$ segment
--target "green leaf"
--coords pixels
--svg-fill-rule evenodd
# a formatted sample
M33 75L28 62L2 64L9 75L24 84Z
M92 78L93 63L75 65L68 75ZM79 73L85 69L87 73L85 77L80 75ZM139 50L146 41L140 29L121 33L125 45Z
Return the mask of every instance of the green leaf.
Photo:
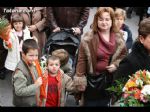
M122 78L114 81L115 83L115 85L111 86L108 88L106 90L114 94L119 97L120 97L121 93L122 95L122 90L124 86L126 81L127 81L127 78Z
M9 21L3 16L4 17L0 18L0 34L2 34L2 33L9 24Z

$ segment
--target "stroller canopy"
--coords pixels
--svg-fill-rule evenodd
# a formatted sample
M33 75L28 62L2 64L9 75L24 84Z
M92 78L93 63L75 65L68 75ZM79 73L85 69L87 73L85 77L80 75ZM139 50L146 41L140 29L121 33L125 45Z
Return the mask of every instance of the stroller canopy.
M48 53L50 54L53 50L57 49L62 48L68 51L70 53L68 54L74 55L75 50L74 52L75 49L76 51L78 47L80 42L79 37L76 36L69 32L65 31L61 31L59 32L53 33L49 36L48 40L45 45L44 49L44 53Z

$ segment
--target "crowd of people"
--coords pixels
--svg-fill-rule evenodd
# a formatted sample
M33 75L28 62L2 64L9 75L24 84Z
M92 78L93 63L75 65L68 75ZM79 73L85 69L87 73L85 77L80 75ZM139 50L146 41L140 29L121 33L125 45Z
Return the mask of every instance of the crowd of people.
M127 77L140 69L150 70L149 66L150 60L149 54L150 50L149 38L150 34L150 20L148 17L140 21L138 32L138 38L133 42L132 33L129 26L127 26L125 22L126 18L126 11L122 8L102 7L98 7L91 25L90 26L90 30L83 34L83 29L87 23L89 17L90 7L14 7L11 9L19 10L10 14L2 13L1 17L5 14L11 25L10 38L9 42L1 39L0 42L0 62L0 79L5 80L5 74L9 72L12 76L13 98L13 105L17 107L35 107L39 106L50 107L60 107L65 106L66 91L71 92L74 96L80 106L100 106L109 107L113 105L109 101L113 98L106 89L113 84L115 79L116 80L123 77ZM61 31L61 28L68 28L72 29L73 33L80 41L78 48L78 53L75 65L75 70L73 70L74 60L68 56L70 56L67 50L62 48L55 50L46 57L45 69L43 70L40 64L40 59L44 54L43 49L50 35ZM7 48L10 41L12 44L12 48ZM1 10L7 9L4 6Z

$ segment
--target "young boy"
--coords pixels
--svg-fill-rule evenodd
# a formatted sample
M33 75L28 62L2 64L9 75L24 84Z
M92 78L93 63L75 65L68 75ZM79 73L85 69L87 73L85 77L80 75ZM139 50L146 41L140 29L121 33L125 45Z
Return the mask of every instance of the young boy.
M16 68L12 78L13 88L13 104L16 106L23 107L23 106L27 107L32 106L39 106L41 103L43 97L44 99L44 93L40 90L44 89L43 86L42 82L43 82L40 70L39 63L37 62L38 58L38 46L35 40L31 39L28 39L24 41L22 48L22 59L18 64Z
M115 18L116 24L120 30L123 34L124 39L126 43L127 50L129 51L129 49L131 49L133 43L132 34L131 30L129 28L125 23L126 15L126 11L120 8L116 8L115 13Z
M76 90L74 88L72 78L67 75L60 69L60 58L56 56L51 55L51 56L48 57L47 62L48 77L47 90L47 98L45 104L46 107L56 107L65 106L65 93L66 89L68 91L72 91Z
M72 72L73 69L72 64L73 63L71 58L69 56L68 52L64 49L56 49L58 50L54 50L52 53L53 56L56 56L60 58L61 68L64 72L66 74L70 76L74 75L72 74L73 70Z

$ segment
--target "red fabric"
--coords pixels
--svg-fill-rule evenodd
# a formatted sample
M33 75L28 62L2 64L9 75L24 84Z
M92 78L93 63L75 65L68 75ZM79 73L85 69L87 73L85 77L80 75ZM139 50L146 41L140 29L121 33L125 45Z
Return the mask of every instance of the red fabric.
M58 105L58 82L56 78L57 77L52 77L49 73L48 78L48 90L47 94L46 107L57 107Z
M99 33L101 32L97 33L99 34L99 41L100 41L97 51L97 60L96 69L96 73L100 73L106 70L106 66L108 66L110 57L114 52L115 48L115 37L114 33L111 33L109 42L105 41L104 37Z

